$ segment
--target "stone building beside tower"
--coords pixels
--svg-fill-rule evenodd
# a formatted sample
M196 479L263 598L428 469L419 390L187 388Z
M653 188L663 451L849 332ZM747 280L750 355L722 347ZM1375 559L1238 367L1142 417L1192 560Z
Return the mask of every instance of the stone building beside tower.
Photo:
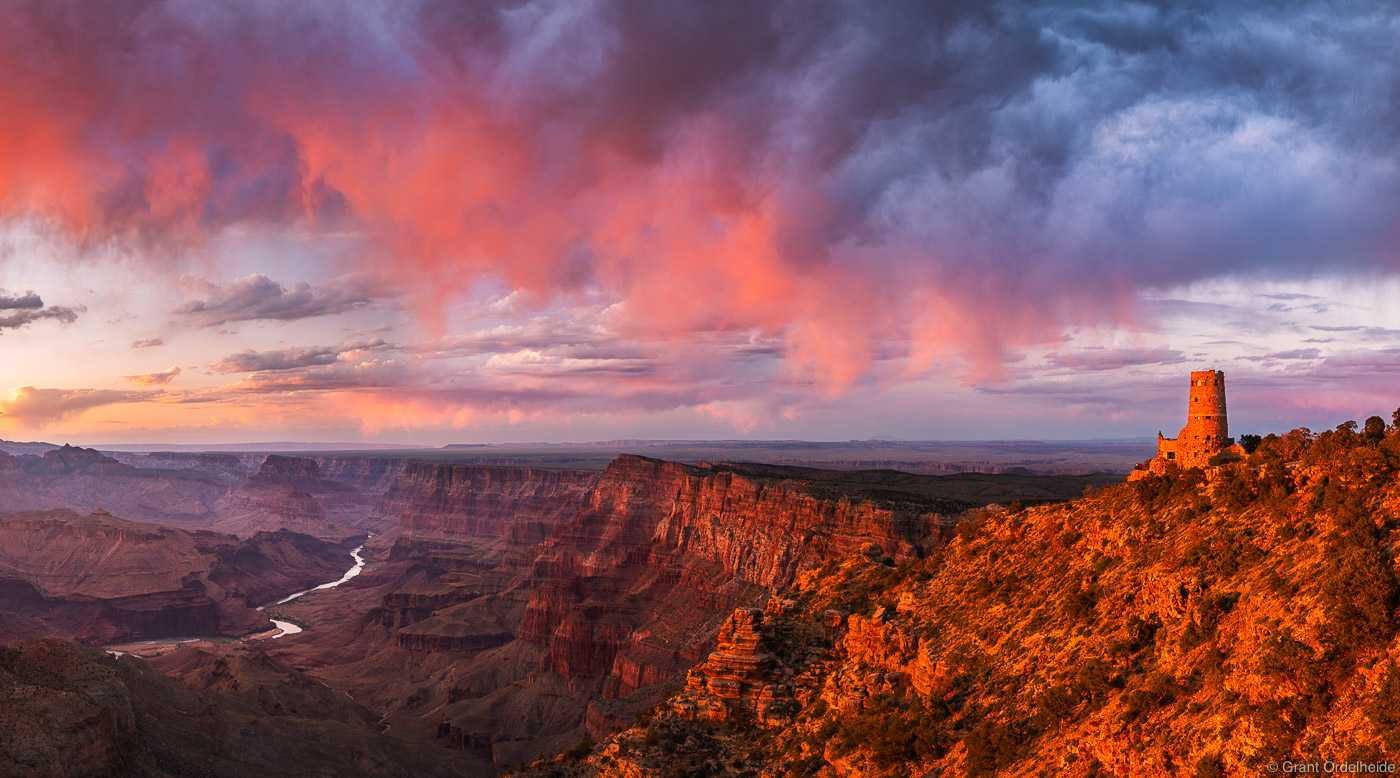
M1157 453L1154 458L1134 471L1130 478L1141 477L1148 472L1162 474L1172 462L1183 468L1206 467L1216 455L1229 454L1243 457L1244 452L1228 435L1228 427L1224 375L1222 371L1208 370L1191 372L1187 423L1176 438L1166 438L1159 431Z

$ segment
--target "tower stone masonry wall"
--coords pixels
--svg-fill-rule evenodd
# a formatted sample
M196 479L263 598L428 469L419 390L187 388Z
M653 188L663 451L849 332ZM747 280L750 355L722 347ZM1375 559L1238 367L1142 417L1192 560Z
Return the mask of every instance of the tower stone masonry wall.
M1207 458L1224 448L1228 439L1227 414L1223 371L1193 371L1188 406L1188 422L1178 436L1178 448L1182 453Z

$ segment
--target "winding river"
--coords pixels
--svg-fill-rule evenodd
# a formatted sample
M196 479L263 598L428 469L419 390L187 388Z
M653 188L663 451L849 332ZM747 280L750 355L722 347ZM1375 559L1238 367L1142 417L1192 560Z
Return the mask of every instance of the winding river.
M363 544L350 551L355 563L337 580L319 585L310 589L295 593L268 605L259 607L258 611L263 611L267 608L285 604L316 591L336 588L360 574L366 565L361 552L365 549ZM277 619L269 619L280 631L268 639L275 639L288 635L302 632L303 628L291 622Z
M258 611L285 604L316 591L336 588L360 574L366 565L363 555L364 543L351 551L354 563L340 578L285 597L273 603L259 607ZM107 652L116 655L131 653L130 649L141 647L175 646L205 641L212 639L207 637L189 637L185 638L167 638L103 646ZM260 634L258 639L274 639L304 631L302 627L289 621L269 618L279 632L270 636ZM237 639L240 643L252 636Z

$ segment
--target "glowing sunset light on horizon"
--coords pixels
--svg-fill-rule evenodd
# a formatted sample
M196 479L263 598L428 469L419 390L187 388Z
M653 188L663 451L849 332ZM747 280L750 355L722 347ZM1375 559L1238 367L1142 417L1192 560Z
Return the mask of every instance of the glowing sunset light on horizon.
M19 0L0 22L0 437L94 444L271 440L444 442L626 438L983 438L1148 437L1177 418L1182 374L1217 367L1230 375L1232 430L1268 431L1393 411L1400 360L1400 101L1400 15L1387 5L1241 4L1201 11L1108 3L1044 4L559 2L131 3Z

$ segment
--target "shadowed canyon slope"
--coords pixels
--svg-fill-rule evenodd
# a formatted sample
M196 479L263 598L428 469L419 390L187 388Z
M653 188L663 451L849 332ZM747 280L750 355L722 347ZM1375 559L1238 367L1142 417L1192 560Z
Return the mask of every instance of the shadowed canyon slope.
M113 657L57 640L17 641L0 649L0 774L11 776L49 776L67 778L225 776L235 778L270 776L326 776L371 778L409 775L431 777L492 776L498 772L469 755L386 736L356 720L352 702L333 707L309 701L333 694L304 680L301 693L277 681L296 673L264 657L225 663L218 671L220 678L206 690L190 689L132 657ZM275 690L272 694L246 693L248 683Z

